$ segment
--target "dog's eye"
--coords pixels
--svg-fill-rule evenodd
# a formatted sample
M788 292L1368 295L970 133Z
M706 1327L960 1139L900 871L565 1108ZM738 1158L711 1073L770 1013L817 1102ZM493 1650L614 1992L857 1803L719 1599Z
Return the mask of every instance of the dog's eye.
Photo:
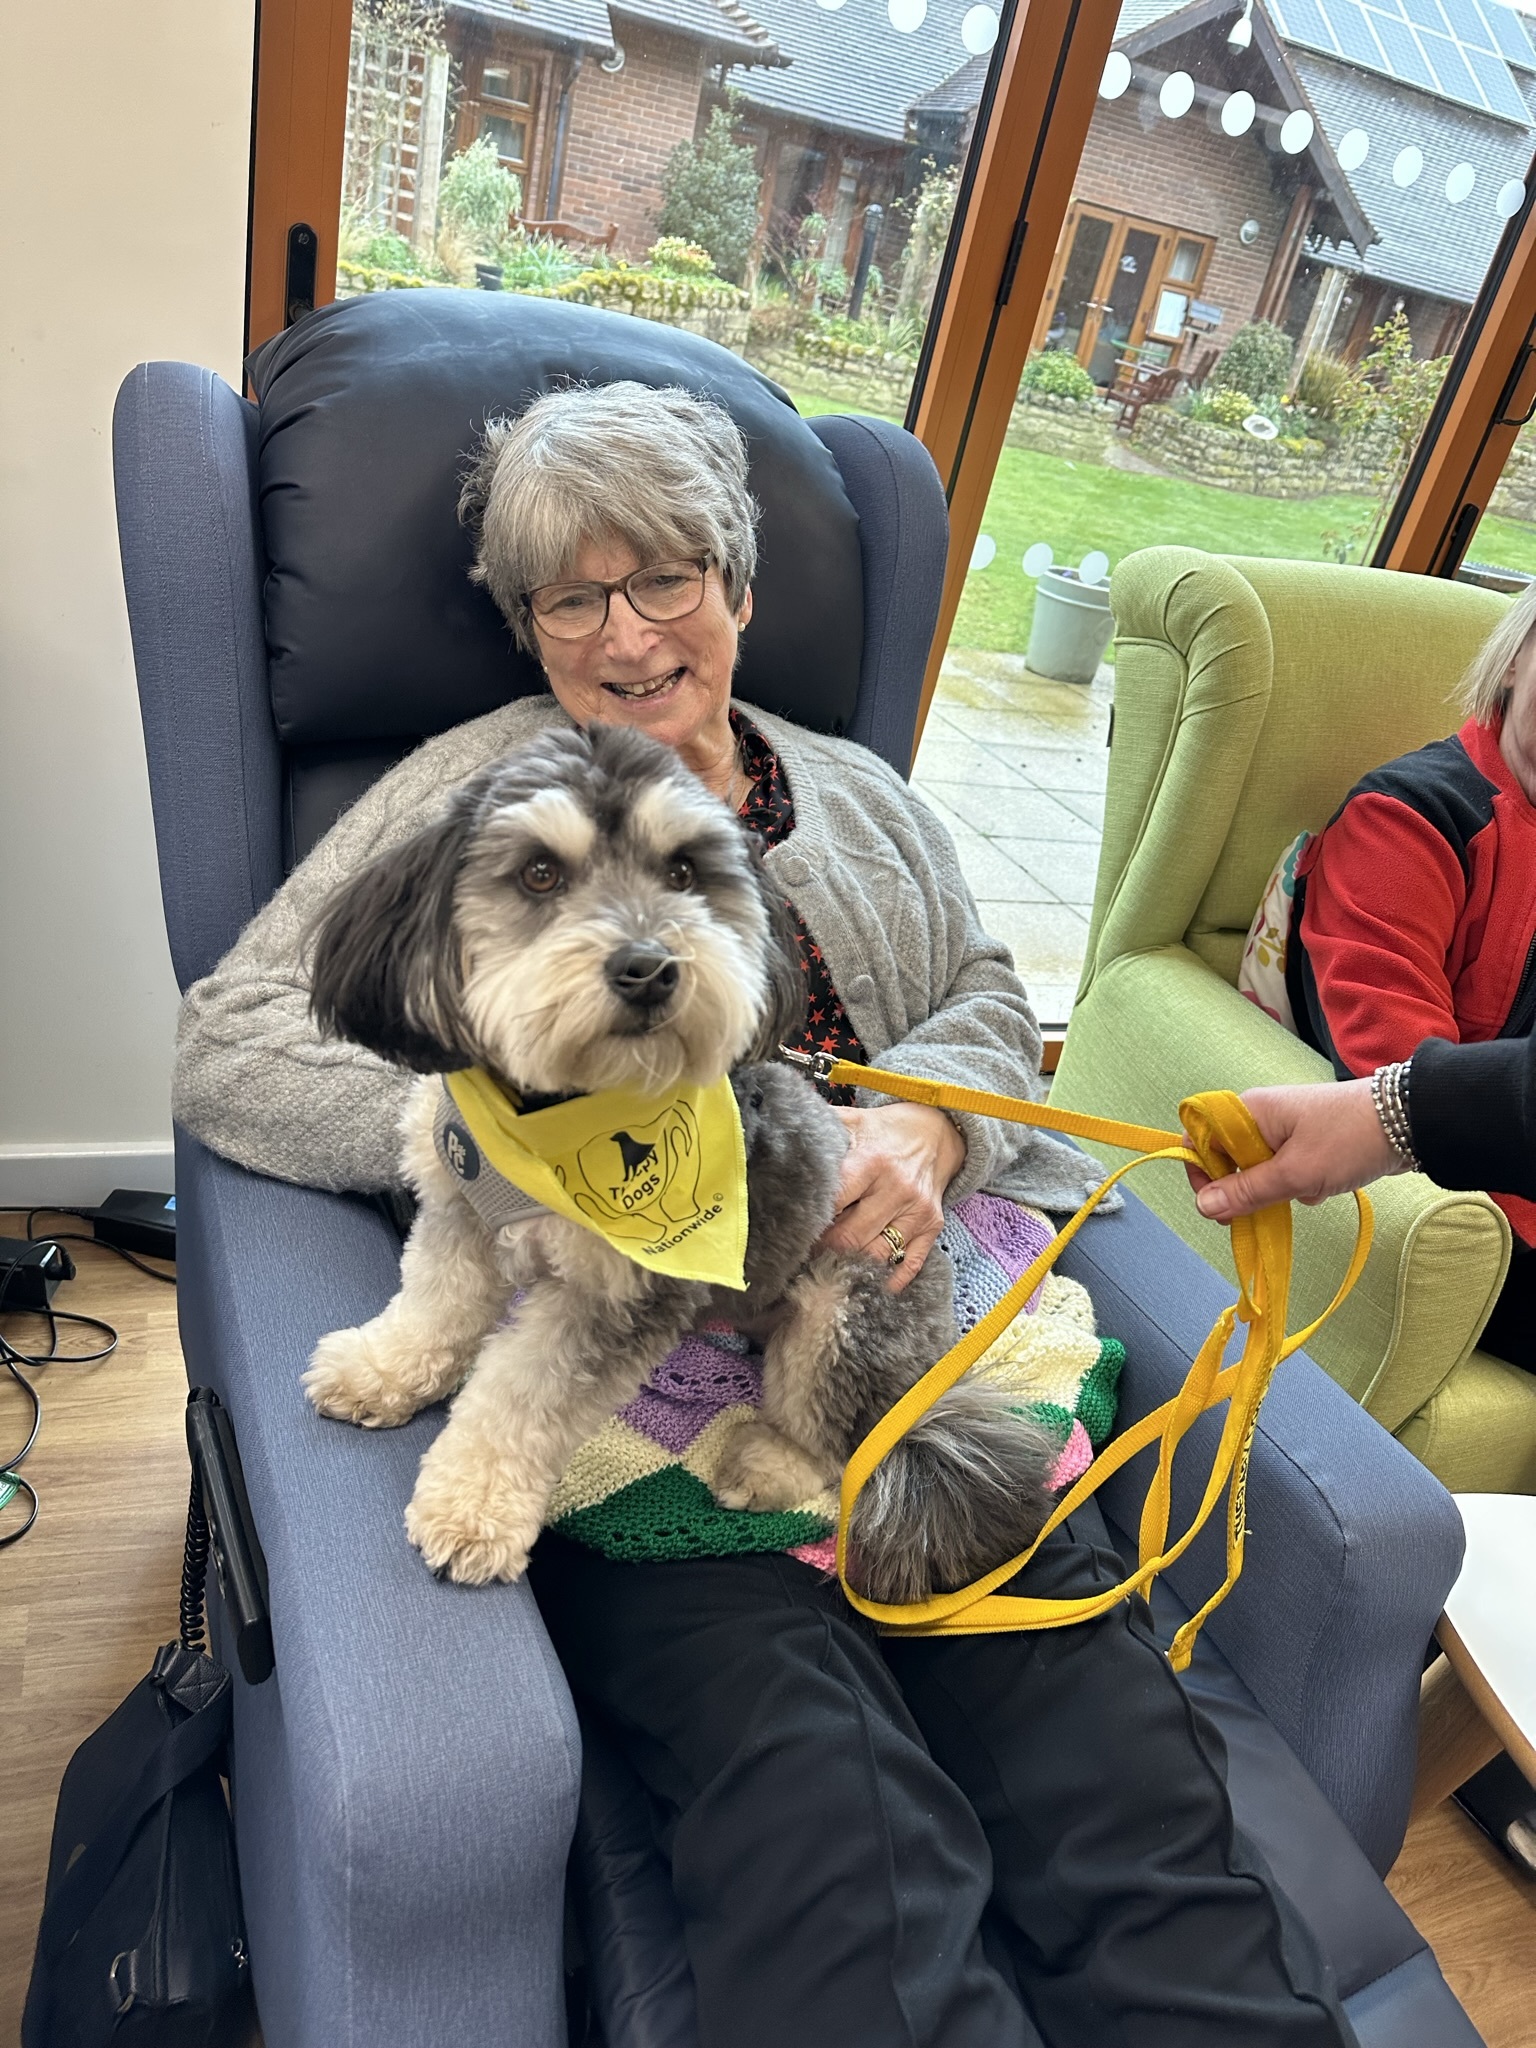
M520 871L518 879L525 890L532 895L547 895L559 887L563 879L563 872L558 862L547 854L540 854L529 860Z
M666 873L666 880L668 887L679 892L688 890L693 886L695 875L694 864L688 858L679 856L669 863Z

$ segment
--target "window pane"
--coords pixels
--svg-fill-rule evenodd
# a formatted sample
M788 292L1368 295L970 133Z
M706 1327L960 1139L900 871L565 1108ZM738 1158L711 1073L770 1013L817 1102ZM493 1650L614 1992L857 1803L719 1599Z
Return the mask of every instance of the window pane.
M355 0L340 290L407 287L413 280L553 293L703 332L745 356L788 387L803 410L905 414L999 23L1002 0L633 0L611 11L605 0Z
M493 141L499 158L515 168L521 168L526 159L527 128L525 123L497 115L482 114L480 120L480 133Z
M1536 81L1520 18L1495 15L1499 0L1301 0L1253 0L1275 28L1278 48L1239 7L1191 26L1192 9L1146 3L1122 12L1123 45L1106 70L1052 274L914 774L951 822L988 924L1011 943L1043 1018L1064 1021L1081 963L1097 865L1114 669L1105 577L1128 553L1165 542L1236 554L1359 562L1368 558L1533 157ZM1536 570L1536 439L1525 435L1473 552L1505 568Z

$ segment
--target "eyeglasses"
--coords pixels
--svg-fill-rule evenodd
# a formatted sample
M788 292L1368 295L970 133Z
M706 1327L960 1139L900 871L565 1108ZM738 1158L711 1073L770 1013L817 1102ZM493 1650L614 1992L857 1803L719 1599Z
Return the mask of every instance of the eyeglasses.
M527 593L526 604L540 629L551 637L566 640L582 639L600 630L607 622L612 594L622 591L634 612L651 623L668 622L694 613L703 601L709 557L692 560L666 561L647 566L611 583L596 580L549 584Z

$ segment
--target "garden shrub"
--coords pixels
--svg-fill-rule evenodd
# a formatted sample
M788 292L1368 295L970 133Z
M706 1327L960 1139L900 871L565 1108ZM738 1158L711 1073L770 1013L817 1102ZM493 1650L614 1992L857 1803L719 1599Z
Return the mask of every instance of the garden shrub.
M346 259L339 259L337 265L338 280L354 291L367 292L427 287L433 280L418 273L405 273L357 263Z
M547 236L530 235L520 231L507 238L498 251L505 290L526 292L552 291L582 271L584 262L571 254L566 246Z
M501 166L492 137L483 136L452 158L444 169L440 187L439 209L442 220L472 246L477 256L492 258L507 237L510 215L521 210L521 187L517 178Z
M708 251L720 276L734 282L743 276L757 227L760 185L754 148L734 141L732 113L716 106L701 137L679 143L670 155L662 180L663 202L655 221L662 240L677 240Z
M364 267L398 273L413 274L420 272L421 266L409 242L397 233L385 231L375 233L349 253L351 260Z
M619 263L610 267L586 269L554 289L553 297L641 314L645 317L709 310L735 310L745 304L745 295L736 287L716 277L707 279L670 277Z
M716 277L714 260L709 250L679 236L664 236L655 243L649 252L648 267L657 274L678 277Z
M1240 391L1267 397L1285 391L1295 350L1292 341L1282 330L1268 322L1251 322L1238 330L1206 379L1207 389Z
M1319 420L1333 421L1347 405L1357 381L1357 375L1353 366L1337 356L1321 352L1312 352L1305 358L1298 375L1293 396L1296 403Z
M1254 401L1246 391L1229 388L1211 390L1209 384L1197 403L1191 407L1191 417L1207 419L1218 425L1230 428L1241 428L1244 422L1255 410Z
M1021 377L1021 389L1057 397L1081 401L1093 400L1098 395L1092 377L1073 355L1063 350L1047 348L1028 359Z

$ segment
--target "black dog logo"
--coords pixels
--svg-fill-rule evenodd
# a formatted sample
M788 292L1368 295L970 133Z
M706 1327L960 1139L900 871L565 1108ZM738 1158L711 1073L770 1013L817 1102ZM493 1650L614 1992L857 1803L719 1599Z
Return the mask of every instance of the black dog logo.
M665 1235L698 1214L697 1184L700 1170L698 1125L691 1107L676 1101L652 1122L596 1135L579 1149L576 1162L583 1186L572 1186L571 1195L579 1209L613 1234L644 1239ZM617 1180L611 1147L618 1152Z
M656 1145L635 1140L627 1131L613 1132L613 1141L620 1150L624 1171L624 1183L628 1183L639 1173L656 1161Z

